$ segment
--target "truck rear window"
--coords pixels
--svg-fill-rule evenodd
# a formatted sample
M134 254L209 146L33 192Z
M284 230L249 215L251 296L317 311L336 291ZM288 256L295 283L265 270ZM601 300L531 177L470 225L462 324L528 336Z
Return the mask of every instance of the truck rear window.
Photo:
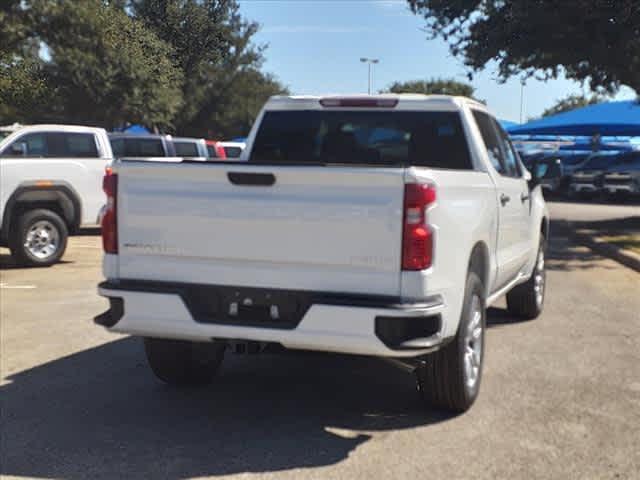
M304 110L300 111L275 111L265 112L254 142L249 163L345 164L422 166L449 169L472 169L472 164L459 112L397 111L339 111Z

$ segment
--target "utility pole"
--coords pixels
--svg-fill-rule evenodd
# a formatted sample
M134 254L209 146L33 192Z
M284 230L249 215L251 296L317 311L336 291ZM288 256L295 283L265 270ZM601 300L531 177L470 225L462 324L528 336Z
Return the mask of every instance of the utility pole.
M368 65L368 94L371 95L372 85L372 64L376 64L379 63L379 59L376 59L363 57L359 59L363 63L367 63Z
M520 105L520 122L518 123L522 124L523 122L523 110L524 94L525 80L523 77L521 80L521 86Z

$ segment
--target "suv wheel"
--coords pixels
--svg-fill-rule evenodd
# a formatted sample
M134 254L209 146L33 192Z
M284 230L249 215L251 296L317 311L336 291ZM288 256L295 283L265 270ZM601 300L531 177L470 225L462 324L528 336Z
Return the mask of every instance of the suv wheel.
M424 401L429 405L459 413L469 409L477 397L480 387L484 354L484 339L486 327L486 314L484 300L484 287L476 273L470 272L467 278L464 303L457 334L451 342L436 352L425 357L425 362L416 370L418 386Z
M150 367L157 378L170 385L204 385L212 382L223 359L226 343L222 342L207 343L165 339L149 338L144 338L145 353Z
M14 258L20 265L29 266L48 266L57 262L63 255L67 246L68 231L65 222L55 212L45 209L36 209L25 212L18 217L9 235L9 247Z
M542 311L544 303L546 282L545 263L545 239L541 237L535 265L531 277L525 283L518 285L508 292L506 297L508 310L511 314L524 319L533 319L539 316Z

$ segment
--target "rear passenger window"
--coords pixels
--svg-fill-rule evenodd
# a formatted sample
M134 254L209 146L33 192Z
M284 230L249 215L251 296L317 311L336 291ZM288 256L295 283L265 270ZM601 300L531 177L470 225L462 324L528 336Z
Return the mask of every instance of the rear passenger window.
M498 134L503 150L505 162L506 174L513 177L519 178L522 174L518 161L516 152L512 145L508 135L495 119L491 120Z
M505 166L505 161L499 138L498 140L497 132L493 126L491 117L485 113L477 110L472 110L473 115L482 137L490 160L495 170L502 174L507 174Z
M96 158L99 156L94 134L86 133L65 133L64 136L67 153L69 157L84 158Z
M48 150L48 157L59 158L96 158L99 156L94 135L89 133L75 133L53 132L47 134Z

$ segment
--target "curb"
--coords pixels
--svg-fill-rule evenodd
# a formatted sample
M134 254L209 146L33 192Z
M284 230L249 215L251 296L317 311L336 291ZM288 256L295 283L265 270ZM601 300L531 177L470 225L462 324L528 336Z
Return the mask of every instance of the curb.
M571 232L572 238L578 243L588 247L601 255L612 259L637 272L640 272L640 256L632 252L620 248L612 244L594 239L592 235L577 232L572 227Z

